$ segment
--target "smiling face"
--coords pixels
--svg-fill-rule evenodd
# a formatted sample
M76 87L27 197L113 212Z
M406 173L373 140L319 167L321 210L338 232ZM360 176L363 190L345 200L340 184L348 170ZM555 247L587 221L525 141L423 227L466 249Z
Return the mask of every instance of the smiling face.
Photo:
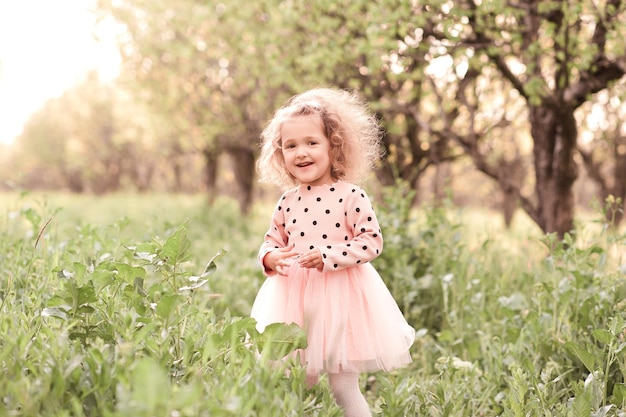
M331 174L330 143L324 132L321 118L316 114L296 116L287 119L282 123L280 132L282 153L288 172L300 183L306 185L312 185L333 184L333 179Z

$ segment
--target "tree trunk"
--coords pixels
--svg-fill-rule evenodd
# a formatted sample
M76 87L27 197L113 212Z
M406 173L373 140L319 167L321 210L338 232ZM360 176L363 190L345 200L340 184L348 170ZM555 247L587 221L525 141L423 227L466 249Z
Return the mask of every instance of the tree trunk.
M231 156L233 161L233 173L239 190L237 198L239 202L242 213L247 214L251 207L253 199L253 191L255 172L255 156L253 150L248 148L238 147L229 149L228 152Z
M577 165L574 160L577 138L577 132L576 123L572 109L567 107L553 107L546 104L539 106L530 106L530 114L531 132L534 145L533 149L535 169L537 204L536 213L529 213L545 233L556 233L560 239L573 229L574 204L573 185L578 175Z
M205 159L205 175L204 179L207 192L208 202L209 205L213 205L217 192L216 186L217 182L218 162L219 157L219 153L215 149L209 148L205 148L202 152Z

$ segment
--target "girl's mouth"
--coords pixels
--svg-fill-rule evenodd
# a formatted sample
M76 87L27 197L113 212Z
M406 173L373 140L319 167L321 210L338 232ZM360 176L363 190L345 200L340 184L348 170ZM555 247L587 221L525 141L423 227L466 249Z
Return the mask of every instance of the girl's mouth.
M295 165L298 167L306 167L313 164L312 162L303 162L305 163L299 163Z

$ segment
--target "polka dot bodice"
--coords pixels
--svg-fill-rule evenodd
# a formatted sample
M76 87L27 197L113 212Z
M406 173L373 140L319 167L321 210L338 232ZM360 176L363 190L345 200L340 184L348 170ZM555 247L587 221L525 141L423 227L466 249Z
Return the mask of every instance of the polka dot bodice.
M324 271L338 270L368 262L380 254L383 246L382 234L370 200L365 191L355 185L344 182L338 182L334 184L315 186L301 185L284 193L275 207L270 226L259 254L260 261L270 251L295 243L295 251L304 253L316 247L320 249L324 264ZM272 270L265 273L271 274Z

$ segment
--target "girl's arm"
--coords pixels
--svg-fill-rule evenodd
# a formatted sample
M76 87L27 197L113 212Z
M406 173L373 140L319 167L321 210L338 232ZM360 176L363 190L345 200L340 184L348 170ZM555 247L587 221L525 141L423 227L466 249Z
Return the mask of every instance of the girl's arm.
M281 207L281 203L285 200L283 196L279 201L274 210L270 223L269 229L265 235L265 239L259 251L258 257L259 261L263 268L264 273L269 276L274 275L278 273L282 275L286 273L287 259L299 254L293 250L293 245L288 245L288 237L284 230L284 212Z
M370 200L365 191L359 189L347 199L346 210L346 220L353 233L353 238L344 243L319 247L324 265L323 270L328 271L339 270L371 261L381 253L383 248L383 239L379 224Z

